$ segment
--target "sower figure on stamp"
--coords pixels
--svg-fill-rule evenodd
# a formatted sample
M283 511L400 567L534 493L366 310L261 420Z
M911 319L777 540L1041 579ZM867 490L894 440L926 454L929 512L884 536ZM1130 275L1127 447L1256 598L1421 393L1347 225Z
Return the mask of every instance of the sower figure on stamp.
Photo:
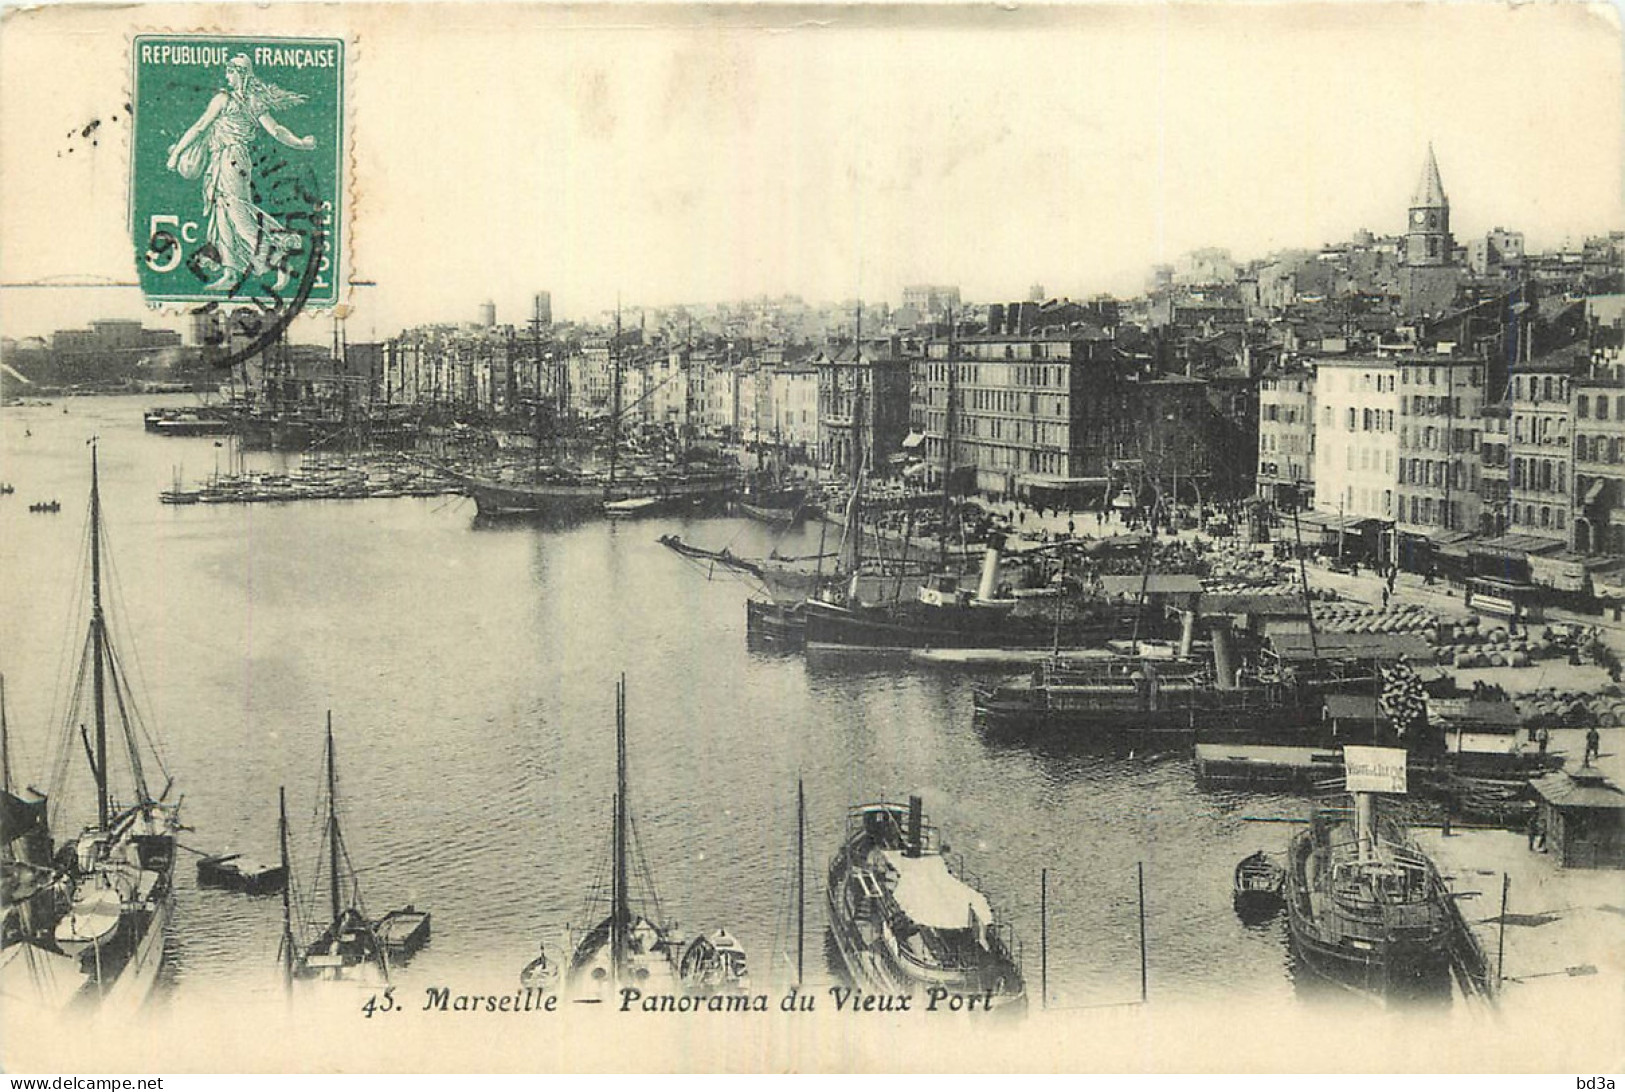
M254 75L248 56L239 53L226 64L227 88L216 93L199 119L168 150L167 167L187 178L202 177L205 208L208 214L207 237L221 271L207 290L230 290L246 276L275 272L274 290L281 291L289 281L285 257L302 247L302 238L257 206L253 186L252 142L256 128L262 128L280 143L295 150L308 151L316 147L314 136L298 137L272 117L272 111L305 103L306 96L285 90Z

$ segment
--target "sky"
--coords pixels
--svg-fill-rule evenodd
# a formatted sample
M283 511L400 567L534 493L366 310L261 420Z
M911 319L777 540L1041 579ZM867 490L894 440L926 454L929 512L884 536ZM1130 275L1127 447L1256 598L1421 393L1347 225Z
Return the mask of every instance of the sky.
M1348 238L1358 228L1398 234L1430 140L1436 150L1458 241L1500 225L1524 231L1536 250L1623 226L1621 33L1610 6L1461 4L800 7L236 6L225 8L60 8L8 13L0 40L0 331L21 337L98 318L149 315L134 288L60 287L134 281L127 217L128 127L108 126L94 147L77 136L87 119L114 116L127 96L129 35L201 24L227 32L347 37L351 127L350 252L352 341L389 336L411 323L473 320L483 299L495 300L499 321L524 321L531 292L550 290L556 318L595 319L612 307L732 300L761 294L899 301L905 283L958 283L969 300L1021 299L1035 282L1054 295L1140 292L1151 266L1199 246L1222 246L1241 259ZM321 341L327 325L312 318L294 336ZM279 118L297 132L297 109Z

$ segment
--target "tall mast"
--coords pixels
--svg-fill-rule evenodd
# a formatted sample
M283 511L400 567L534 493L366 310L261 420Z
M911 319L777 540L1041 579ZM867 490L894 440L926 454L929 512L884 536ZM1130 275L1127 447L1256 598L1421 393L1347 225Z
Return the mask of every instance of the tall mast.
M950 485L953 470L955 425L954 416L955 377L956 367L954 359L954 317L951 306L948 311L948 326L946 412L944 428L944 454L942 488L942 511L938 537L939 541L939 568L946 572L947 566L947 542L951 512Z
M340 856L340 835L336 807L336 785L335 760L330 709L327 714L327 761L328 827L331 913L334 923L338 921L342 912L342 904L339 874Z
M613 905L611 913L611 961L616 982L621 980L630 920L626 828L627 824L626 727L626 701L625 678L623 673L617 686L616 757L616 787L613 830Z
M3 789L9 795L12 790L12 784L10 766L9 741L9 732L6 717L4 695L4 676L0 674L0 776L3 776Z
M282 886L282 919L283 929L281 946L283 979L285 987L291 986L295 956L290 895L291 873L288 845L288 827L285 796L285 787L279 787L279 848L284 879Z
M611 443L609 481L609 486L613 490L617 462L618 442L618 433L620 422L622 393L620 363L621 317L619 301L617 307L614 340L611 347L613 384L612 409L610 424L610 439Z
M98 826L105 830L109 824L109 814L104 662L106 639L101 593L100 529L101 525L98 454L96 442L92 439L91 537L92 583L92 610L91 625L95 722L96 726L94 775L97 784Z
M797 944L796 985L801 985L804 979L805 887L804 841L805 823L804 782L798 778L797 805Z

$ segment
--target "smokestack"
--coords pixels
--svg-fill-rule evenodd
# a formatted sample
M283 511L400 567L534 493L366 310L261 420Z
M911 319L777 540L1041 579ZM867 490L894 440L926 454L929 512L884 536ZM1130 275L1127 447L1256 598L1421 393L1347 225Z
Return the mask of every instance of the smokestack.
M999 579L1003 539L1001 535L995 533L990 535L984 558L983 567L978 588L977 598L984 601L991 601L996 596Z
M1216 687L1221 690L1235 690L1236 677L1230 631L1227 623L1221 623L1212 627L1213 657Z
M922 854L922 798L917 795L910 795L909 802L908 823L904 853L905 857L919 858Z

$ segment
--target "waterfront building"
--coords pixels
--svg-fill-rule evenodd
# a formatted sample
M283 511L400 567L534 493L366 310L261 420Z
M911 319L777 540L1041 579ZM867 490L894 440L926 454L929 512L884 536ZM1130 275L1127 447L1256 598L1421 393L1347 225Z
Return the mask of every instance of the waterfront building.
M1510 490L1509 481L1510 461L1509 446L1510 404L1503 400L1496 403L1483 405L1480 419L1482 442L1480 465L1480 534L1485 538L1507 534L1510 509Z
M1262 377L1259 382L1259 427L1257 489L1258 495L1284 505L1310 501L1314 489L1315 395L1315 374L1305 368Z
M819 449L818 370L807 361L782 363L773 369L771 375L771 399L773 410L773 429L777 442L789 452L801 458L809 458Z
M1625 381L1617 369L1577 379L1574 385L1574 424L1572 549L1585 554L1607 553L1625 555Z
M865 457L873 475L889 474L893 456L902 454L902 444L909 431L911 387L909 359L903 355L900 338L845 344L814 359L817 377L819 464L844 474L854 473L858 456Z
M1399 378L1401 370L1397 359L1363 355L1323 356L1315 359L1316 434L1314 440L1315 510L1341 519L1394 521L1397 516Z
M1567 544L1571 535L1572 499L1570 475L1572 455L1571 399L1575 394L1573 383L1584 357L1577 346L1522 363L1511 376L1510 420L1509 531Z
M1486 366L1482 359L1456 354L1452 345L1440 344L1434 353L1413 353L1399 357L1399 416L1396 519L1401 529L1439 540L1441 532L1474 532L1480 527L1482 464L1482 408L1484 403Z
M914 365L912 425L924 438L922 454L929 467L943 467L949 440L948 411L951 368L954 416L952 441L956 474L965 475L962 485L996 497L1043 496L1054 501L1080 503L1085 491L1101 492L1113 461L1136 454L1128 378L1112 343L1095 334L1065 333L1003 333L932 339Z

